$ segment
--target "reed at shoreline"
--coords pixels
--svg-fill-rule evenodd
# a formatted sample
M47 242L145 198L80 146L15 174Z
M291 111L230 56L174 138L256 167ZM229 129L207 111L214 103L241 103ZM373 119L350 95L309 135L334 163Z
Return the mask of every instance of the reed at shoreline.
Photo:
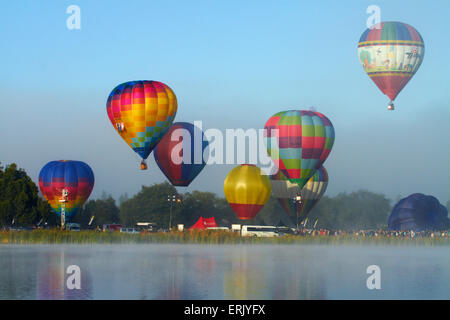
M161 232L151 233L130 234L115 232L106 232L84 231L78 232L55 230L11 231L0 231L0 244L147 244L156 243L193 244L304 244L341 245L399 245L422 246L441 246L450 245L450 240L446 237L423 237L411 238L380 236L374 237L368 237L352 235L326 236L309 236L288 235L281 237L260 238L254 237L241 237L239 234L225 231L205 230L207 231L190 231L180 232L176 231L165 233Z

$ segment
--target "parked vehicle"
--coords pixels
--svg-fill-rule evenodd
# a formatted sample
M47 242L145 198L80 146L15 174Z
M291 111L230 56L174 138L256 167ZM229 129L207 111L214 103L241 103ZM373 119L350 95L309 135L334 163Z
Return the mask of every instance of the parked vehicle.
M137 234L141 233L136 229L134 228L121 228L120 231L122 233Z
M227 227L208 227L205 229L209 230L224 231L229 231L231 230Z
M288 235L293 235L298 234L298 232L295 228L285 227L277 227L279 236Z
M103 232L109 232L120 231L120 230L123 226L119 224L104 224L102 227Z
M148 222L138 222L136 225L139 230L149 232L155 232L157 231L157 227L156 223Z
M231 227L231 231L233 232L240 233L241 231L241 226L242 228L241 224L232 224Z
M67 224L66 225L66 230L75 231L79 232L80 230L81 232L81 225L77 223L69 223Z
M279 232L277 227L273 226L269 226L247 225L243 225L241 229L241 236L246 236L267 237L276 237L280 236Z
M25 229L26 228L20 227L9 227L9 231L24 231Z

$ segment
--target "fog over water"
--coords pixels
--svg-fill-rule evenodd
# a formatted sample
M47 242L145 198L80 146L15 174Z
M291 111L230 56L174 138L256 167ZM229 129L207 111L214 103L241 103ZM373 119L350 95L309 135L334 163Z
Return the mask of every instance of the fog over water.
M4 245L0 246L0 299L263 299L421 299L450 299L450 262L448 249L443 247L369 246L271 245L179 245L157 244L153 245ZM81 289L68 290L66 283L68 278L66 271L69 265L78 265L81 272ZM368 289L366 284L369 277L367 267L377 265L380 269L380 279L381 289Z

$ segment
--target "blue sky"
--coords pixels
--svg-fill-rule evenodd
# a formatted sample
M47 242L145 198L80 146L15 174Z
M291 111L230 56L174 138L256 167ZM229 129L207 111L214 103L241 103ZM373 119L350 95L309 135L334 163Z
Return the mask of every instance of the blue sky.
M166 180L150 155L148 172L141 172L138 167L138 157L115 133L106 115L106 98L118 83L141 79L162 81L173 89L178 98L179 108L175 121L203 120L203 128L262 128L269 117L279 111L314 106L334 123L337 141L325 165L330 175L329 196L362 188L387 194L391 198L417 192L434 195L443 203L450 199L450 72L448 31L450 27L450 2L445 0L430 3L422 1L228 1L218 0L196 1L19 1L3 2L0 6L1 67L0 88L0 161L4 164L15 162L26 170L36 183L41 167L50 160L69 159L86 161L93 169L97 180L92 197L98 197L104 191L116 197L126 192L131 196L143 186ZM382 21L402 21L414 26L424 38L426 48L424 62L415 76L396 99L396 112L387 112L388 98L381 93L364 72L357 58L357 44L369 16L365 10L370 5L379 5ZM213 191L223 197L223 180L233 165L207 166L187 190ZM67 6L75 4L81 8L81 30L70 30L66 28Z

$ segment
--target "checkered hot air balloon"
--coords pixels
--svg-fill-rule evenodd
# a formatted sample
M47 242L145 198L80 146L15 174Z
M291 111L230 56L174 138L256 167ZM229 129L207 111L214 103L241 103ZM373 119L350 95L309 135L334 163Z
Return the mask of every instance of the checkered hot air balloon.
M269 155L279 169L288 179L292 183L298 184L301 189L311 177L317 169L321 167L331 151L335 138L334 128L330 120L325 116L318 112L299 110L281 111L273 116L267 121L265 128L265 138L267 150Z
M359 59L365 71L381 91L391 99L389 110L394 110L393 102L397 96L418 70L423 60L425 48L423 39L416 29L409 25L401 22L382 22L370 28L366 29L359 40L358 47L358 53Z
M253 219L264 206L269 199L271 191L271 185L268 176L264 174L260 168L254 165L247 164L243 164L232 169L228 174L224 182L224 194L229 204L238 217L239 219L246 220Z
M68 220L80 209L89 197L94 186L94 175L92 170L89 165L81 161L63 160L58 161L52 161L46 164L41 170L39 176L39 187L43 196L49 203L52 209L56 214L60 215L61 211L61 199L63 195L63 190L67 190L67 200L65 206L65 215Z
M177 109L177 100L173 90L163 83L156 81L144 81L132 81L121 84L112 90L108 98L106 107L108 116L114 128L125 141L143 160L141 169L146 169L145 161L160 140L168 130L174 119Z
M204 152L208 145L208 141L204 141L204 134L202 130L190 123L184 122L177 122L172 124L169 130L160 141L153 152L155 160L158 166L171 183L175 186L188 186L197 176L206 165L206 160L203 156Z
M323 166L316 170L312 177L307 182L304 187L300 189L297 184L292 183L285 177L281 171L279 171L274 175L270 176L272 188L272 195L277 198L278 201L288 215L293 216L298 216L300 220L304 220L312 209L322 197L327 189L328 181L328 174L325 168ZM302 200L299 206L293 200L297 194L300 194Z

